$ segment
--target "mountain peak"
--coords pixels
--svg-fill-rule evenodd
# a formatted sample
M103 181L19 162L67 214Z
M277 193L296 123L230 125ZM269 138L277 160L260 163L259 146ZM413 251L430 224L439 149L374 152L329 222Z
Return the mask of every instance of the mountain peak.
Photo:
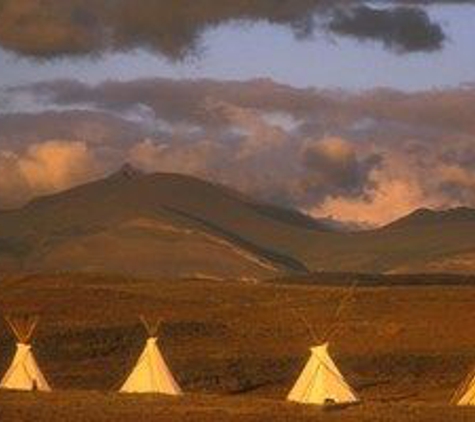
M111 177L117 178L118 177L122 178L131 179L142 176L146 173L139 169L138 169L131 164L127 162L121 166L119 170L112 174Z

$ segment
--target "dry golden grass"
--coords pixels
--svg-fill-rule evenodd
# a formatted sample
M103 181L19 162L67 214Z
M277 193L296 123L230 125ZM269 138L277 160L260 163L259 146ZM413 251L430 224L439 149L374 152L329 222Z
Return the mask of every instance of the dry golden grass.
M2 312L37 312L42 317L35 341L36 355L51 384L58 390L50 395L1 392L0 397L0 421L120 421L162 420L231 421L417 421L438 422L475 420L475 410L451 407L448 403L455 389L475 362L475 288L458 286L392 287L361 287L357 289L351 304L343 314L338 330L332 339L331 352L346 377L360 394L363 404L340 411L323 411L318 408L288 404L283 400L308 356L308 349L315 341L293 309L308 319L318 337L328 328L345 288L299 285L282 285L200 281L139 280L120 277L57 275L4 280L1 284L0 308ZM182 398L151 396L125 396L114 393L143 346L145 334L136 317L141 313L165 318L160 333L162 351L187 395ZM4 371L14 350L14 342L6 326L0 325L0 370Z

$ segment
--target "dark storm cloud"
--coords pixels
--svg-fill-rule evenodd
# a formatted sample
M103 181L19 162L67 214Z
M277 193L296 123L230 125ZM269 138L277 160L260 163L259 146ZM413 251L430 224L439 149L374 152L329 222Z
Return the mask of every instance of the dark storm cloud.
M445 36L441 26L433 22L425 11L412 7L400 7L389 9L377 9L366 6L359 6L354 8L343 10L335 14L329 26L332 31L341 35L352 36L364 40L382 41L388 48L403 52L426 51L436 50L442 47Z
M3 0L0 4L0 42L3 47L24 54L39 57L53 57L59 55L70 55L101 52L107 49L126 50L141 47L157 51L172 59L178 59L193 51L198 47L201 35L205 29L224 23L237 20L264 20L290 26L297 36L305 36L312 32L313 25L311 16L315 9L322 8L329 2L324 0L235 0L231 1L211 0L190 1L186 0L110 0L106 1L86 0Z
M182 59L188 55L199 52L202 34L208 29L226 23L244 21L264 21L290 27L297 38L307 38L320 25L316 24L315 16L324 21L332 21L329 27L334 33L379 40L390 46L400 46L405 51L429 50L439 47L445 37L439 25L432 23L423 10L402 8L377 11L364 6L362 1L314 0L235 0L231 1L213 0L190 1L186 0L110 0L106 1L86 0L1 0L0 5L0 45L4 48L23 55L45 59L64 56L97 55L107 51L125 51L137 48L144 48L161 54L173 60Z
M89 54L102 47L102 41L104 34L104 30L99 21L96 10L90 8L91 2L85 1L83 5L78 1L32 0L1 0L0 5L0 42L3 48L22 54L42 58L50 58L62 55Z

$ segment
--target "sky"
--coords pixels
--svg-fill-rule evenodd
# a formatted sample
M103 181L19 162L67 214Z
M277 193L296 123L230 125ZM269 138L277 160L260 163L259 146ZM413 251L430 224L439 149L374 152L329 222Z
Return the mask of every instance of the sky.
M309 214L369 226L383 225L420 207L475 206L475 56L473 52L475 1L413 1L237 0L231 3L214 0L187 1L112 0L106 3L89 0L0 0L0 208L18 207L37 195L49 194L107 174L126 160L147 171L168 171L186 173L228 185L266 201L298 209Z
M379 86L411 91L452 86L468 83L475 79L475 56L473 52L473 23L475 19L475 6L463 4L439 4L424 8L431 20L441 25L446 36L443 47L435 51L422 49L408 54L398 53L388 48L382 43L371 39L363 41L349 37L342 37L317 29L305 38L298 38L290 26L283 24L272 24L264 21L228 22L204 29L200 38L198 52L179 60L162 53L137 47L127 51L107 51L101 56L56 57L38 61L38 57L24 56L5 49L0 50L1 85L6 86L57 78L72 78L95 84L108 79L132 80L138 78L162 77L179 78L211 78L223 80L245 80L260 77L267 77L279 82L294 86L357 90L371 89Z

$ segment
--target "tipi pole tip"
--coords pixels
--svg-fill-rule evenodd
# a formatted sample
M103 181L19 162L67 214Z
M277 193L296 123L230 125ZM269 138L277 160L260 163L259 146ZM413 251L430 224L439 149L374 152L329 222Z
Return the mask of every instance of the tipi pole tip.
M156 318L153 324L150 322L150 318L147 318L144 314L140 314L139 317L149 336L150 337L156 337L158 333L159 328L162 322L162 318Z
M32 338L36 328L39 322L39 315L17 314L8 314L4 316L5 320L15 336L18 342L26 344L30 342Z

